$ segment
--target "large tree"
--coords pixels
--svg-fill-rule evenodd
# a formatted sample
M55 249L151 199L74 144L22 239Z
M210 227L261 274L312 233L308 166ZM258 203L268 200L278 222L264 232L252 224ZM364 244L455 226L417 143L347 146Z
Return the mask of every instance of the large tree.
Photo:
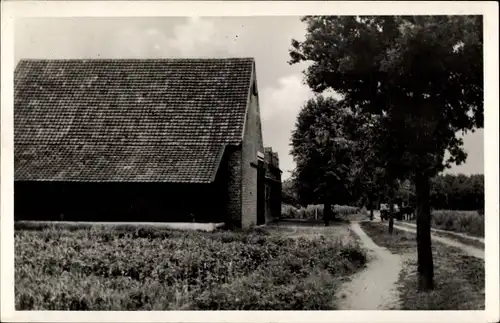
M484 209L484 175L473 175L467 176L463 174L458 174L456 175L450 174L436 176L432 181L431 200L431 207L438 209L465 210L480 210Z
M352 127L349 133L353 143L354 158L352 167L352 193L362 195L367 202L370 213L370 219L373 220L373 210L375 206L375 201L382 199L391 201L395 198L398 184L397 179L404 174L396 173L397 167L393 167L394 161L383 159L383 152L387 150L385 138L386 134L380 130L385 116L368 113L359 113L355 106L350 106L354 109ZM391 209L391 215L389 223L389 232L392 233L393 219L393 209Z
M326 226L332 215L331 210L332 204L345 204L351 197L349 193L352 158L352 144L346 132L350 124L351 111L342 105L342 103L331 97L324 97L320 95L307 101L298 115L291 139L292 148L291 153L296 163L294 175L298 196L302 204L320 203L324 205L324 215Z
M423 290L434 289L434 276L430 230L430 179L452 163L462 163L466 158L466 154L462 149L462 140L456 135L483 126L483 41L481 16L372 16L368 17L342 16L310 16L302 18L307 26L305 41L292 40L291 64L307 61L311 63L305 72L305 80L312 90L319 93L327 89L331 89L343 95L345 104L355 107L365 113L376 114L384 116L380 131L385 133L386 150L382 157L396 168L396 173L412 175L415 184L417 207L417 231L419 288ZM450 157L445 159L446 150Z
M298 204L298 200L296 190L295 182L293 178L293 177L287 179L283 181L282 186L282 193L281 195L282 203L291 205L295 206Z
M377 116L358 114L354 108L355 116L354 126L350 130L349 134L354 143L353 150L352 181L352 193L360 198L364 201L363 205L367 206L370 214L370 220L373 220L373 211L375 207L375 201L380 197L380 179L384 169L380 167L380 161L376 152L377 139L376 138L377 133L375 129L378 127L378 120Z

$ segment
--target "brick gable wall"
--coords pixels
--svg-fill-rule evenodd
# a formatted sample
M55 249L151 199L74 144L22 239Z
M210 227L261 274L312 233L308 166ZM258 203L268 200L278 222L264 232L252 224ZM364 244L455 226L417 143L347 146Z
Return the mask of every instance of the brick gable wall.
M247 228L256 224L257 220L257 168L251 165L257 162L257 151L264 152L263 141L261 129L260 112L257 92L252 91L249 103L246 119L242 148L241 168L242 172L241 194L242 212L242 227Z

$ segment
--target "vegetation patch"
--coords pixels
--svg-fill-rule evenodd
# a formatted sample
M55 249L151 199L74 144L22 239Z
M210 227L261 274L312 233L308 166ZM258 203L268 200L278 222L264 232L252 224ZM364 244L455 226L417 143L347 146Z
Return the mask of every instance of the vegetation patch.
M346 228L335 227L299 228L284 228L278 227L251 230L204 232L186 232L147 227L132 228L128 227L105 228L99 227L68 230L46 227L33 230L15 230L15 302L17 310L195 310L199 309L224 310L327 310L334 309L334 293L343 278L352 274L365 265L366 254Z
M308 205L307 207L295 206L287 204L283 204L282 206L281 219L293 219L316 220L322 220L324 212L324 205ZM360 207L356 207L341 205L333 205L333 211L337 219L341 220L346 218L351 215L360 213L361 211Z
M482 249L484 250L485 246L483 242L476 240L471 239L457 235L452 232L432 231L432 235L435 236L442 237L455 240L461 243L473 246L477 248ZM407 225L407 224L403 222L400 222L396 224L416 230L417 229L413 226Z
M435 274L435 289L430 292L418 292L417 273L417 252L416 234L400 230L395 228L393 235L388 234L387 227L379 223L361 222L362 227L375 243L388 249L393 253L400 254L407 257L406 265L400 274L399 282L402 302L402 310L484 310L485 306L485 280L484 261L465 255L460 249L444 245L438 242L433 242L433 255Z
M476 211L466 211L444 210L434 210L431 215L432 227L434 228L468 234L475 236L484 237L485 223L484 214L481 214Z

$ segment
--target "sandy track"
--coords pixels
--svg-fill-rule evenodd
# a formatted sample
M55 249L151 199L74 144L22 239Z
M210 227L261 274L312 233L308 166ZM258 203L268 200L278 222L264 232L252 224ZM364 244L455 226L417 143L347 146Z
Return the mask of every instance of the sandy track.
M459 248L469 255L484 260L485 258L484 250L462 243L450 238L439 236L432 234L432 240L440 242L449 246ZM415 233L416 235L416 227L415 229L405 226L398 225L394 224L394 228L405 231Z
M338 294L337 304L338 310L378 310L399 309L399 296L396 285L399 277L399 274L403 264L403 260L401 256L393 254L385 248L376 245L373 241L362 229L356 221L351 224L351 230L359 236L362 247L366 249L369 257L369 261L366 268L354 276L352 280L344 284Z
M451 238L435 235L437 234L432 234L433 231L437 233L442 231L447 233L451 233L448 231L431 228L431 234L432 240L440 242L449 246L459 248L467 254L473 257L484 260L485 258L484 250L459 242ZM402 225L394 223L394 228L416 234L416 225L410 224L406 222ZM453 234L459 236L472 240L480 241L484 243L484 239L463 234L451 232ZM379 217L375 217L374 222L381 222ZM386 226L389 223L384 222Z
M432 232L449 234L467 239L480 242L485 243L485 239L480 237L473 236L462 233L439 229L434 228L430 228ZM415 229L416 231L416 224L407 222L402 222L397 224L400 225Z

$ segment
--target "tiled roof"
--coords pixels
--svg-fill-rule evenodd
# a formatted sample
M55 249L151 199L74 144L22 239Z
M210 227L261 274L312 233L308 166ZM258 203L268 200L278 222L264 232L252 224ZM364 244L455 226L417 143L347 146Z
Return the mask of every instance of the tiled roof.
M213 181L224 147L229 144L237 144L241 142L248 96L252 79L253 59L247 58L227 59L169 59L147 60L22 60L15 70L14 127L15 155L15 180L80 181L208 182Z

